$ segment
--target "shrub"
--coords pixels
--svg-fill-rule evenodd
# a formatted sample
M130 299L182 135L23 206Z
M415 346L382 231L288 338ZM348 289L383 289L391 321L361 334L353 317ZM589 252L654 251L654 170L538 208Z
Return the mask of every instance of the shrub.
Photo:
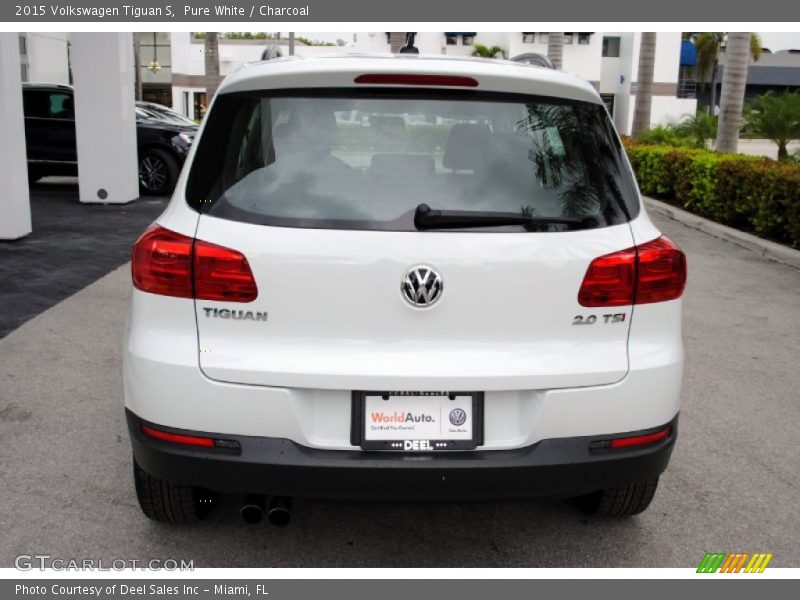
M726 155L703 150L650 145L625 139L624 144L643 194L654 196L704 217L790 245L800 246L800 165L744 155Z

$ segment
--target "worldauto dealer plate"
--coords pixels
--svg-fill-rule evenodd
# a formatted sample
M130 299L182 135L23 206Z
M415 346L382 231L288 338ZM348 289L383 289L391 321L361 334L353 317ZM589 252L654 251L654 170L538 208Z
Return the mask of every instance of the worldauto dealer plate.
M481 442L482 424L482 393L443 392L355 392L354 399L353 443L370 450L388 450L406 452L428 452L446 450L472 450Z

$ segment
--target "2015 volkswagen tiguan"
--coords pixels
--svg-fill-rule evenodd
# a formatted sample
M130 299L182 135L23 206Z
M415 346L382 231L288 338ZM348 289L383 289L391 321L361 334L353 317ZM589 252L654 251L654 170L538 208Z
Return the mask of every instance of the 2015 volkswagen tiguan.
M169 207L135 244L132 261L134 287L125 344L125 407L133 447L136 490L145 515L161 521L195 521L207 512L213 492L250 494L257 509L266 496L419 500L446 500L545 496L579 497L585 510L599 515L632 515L648 507L676 440L682 374L681 301L686 275L685 255L649 221L620 143L598 93L586 82L554 70L516 63L444 57L357 57L272 60L248 66L225 79L198 136Z

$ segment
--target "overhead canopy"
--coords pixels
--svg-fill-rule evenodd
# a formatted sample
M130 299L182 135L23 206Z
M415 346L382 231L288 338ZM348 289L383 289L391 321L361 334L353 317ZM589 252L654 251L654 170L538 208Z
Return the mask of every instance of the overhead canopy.
M447 36L455 36L459 35L466 36L476 36L478 32L445 32L444 35Z
M696 66L697 62L697 53L694 44L688 40L683 40L681 45L680 64L682 66Z

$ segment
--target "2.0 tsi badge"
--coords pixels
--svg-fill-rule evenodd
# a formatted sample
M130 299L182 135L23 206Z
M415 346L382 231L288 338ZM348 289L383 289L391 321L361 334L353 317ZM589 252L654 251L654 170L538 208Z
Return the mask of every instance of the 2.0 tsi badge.
M427 308L436 303L441 296L443 289L443 284L442 279L438 272L431 267L426 265L418 265L409 269L406 273L401 283L401 291L404 299L412 306L418 308Z

